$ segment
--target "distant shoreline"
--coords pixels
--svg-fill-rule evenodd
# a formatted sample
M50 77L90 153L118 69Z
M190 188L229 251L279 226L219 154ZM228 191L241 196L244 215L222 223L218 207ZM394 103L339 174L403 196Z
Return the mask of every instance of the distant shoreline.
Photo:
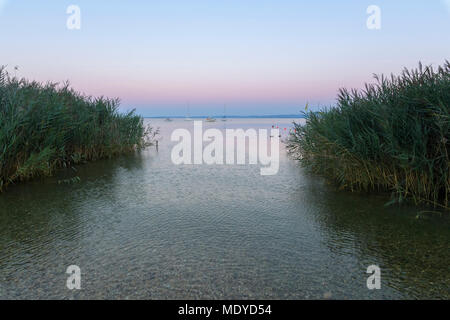
M300 114L296 114L297 115L246 115L244 116L232 115L224 117L223 115L221 116L213 116L213 118L220 119L242 119L255 118L260 119L281 118L296 118L300 119L304 118L304 116ZM185 116L143 116L143 118L148 119L168 119L166 118L175 119L183 119L187 117ZM209 117L207 116L191 116L188 118L197 119L203 119Z

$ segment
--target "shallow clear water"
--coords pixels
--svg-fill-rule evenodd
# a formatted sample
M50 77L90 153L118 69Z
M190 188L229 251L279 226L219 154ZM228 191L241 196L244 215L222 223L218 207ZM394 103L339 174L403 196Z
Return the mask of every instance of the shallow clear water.
M0 298L77 299L231 299L313 299L326 297L345 299L449 298L450 222L448 215L422 214L417 219L419 209L414 207L384 207L389 198L378 195L352 194L336 190L318 177L308 174L295 162L288 159L282 148L279 174L272 176L261 176L257 165L233 166L174 166L170 159L170 134L174 128L192 127L192 122L152 120L153 125L162 127L158 153L153 147L139 154L78 166L76 171L68 170L55 177L16 186L0 196ZM230 121L205 124L206 127L231 128L269 128L273 125L289 128L291 119L234 119ZM69 291L66 287L66 267L77 264L82 269L82 291ZM369 291L366 286L368 265L380 265L382 290ZM69 185L58 184L58 180L76 175L81 178L81 182Z

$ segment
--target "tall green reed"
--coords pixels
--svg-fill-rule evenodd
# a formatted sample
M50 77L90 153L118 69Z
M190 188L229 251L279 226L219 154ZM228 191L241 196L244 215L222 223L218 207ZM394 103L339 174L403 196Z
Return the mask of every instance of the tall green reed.
M375 76L376 84L366 84L363 90L340 90L336 107L326 109L319 112L310 112L306 114L306 125L295 124L295 131L291 134L288 144L288 148L291 154L314 172L325 176L335 181L341 188L356 191L391 191L393 196L392 202L401 202L406 199L412 200L417 204L428 204L449 209L450 180L450 64L447 60L444 65L435 69L430 66L425 67L420 64L418 68L413 70L404 69L400 76Z
M100 98L87 97L71 89L67 83L60 86L52 83L42 84L12 77L1 67L0 72L0 192L12 183L26 180L39 176L47 176L52 174L57 168L70 166L77 163L110 157L143 148L151 144L154 133L153 128L144 126L142 117L135 115L133 111L123 114L118 112L119 100Z

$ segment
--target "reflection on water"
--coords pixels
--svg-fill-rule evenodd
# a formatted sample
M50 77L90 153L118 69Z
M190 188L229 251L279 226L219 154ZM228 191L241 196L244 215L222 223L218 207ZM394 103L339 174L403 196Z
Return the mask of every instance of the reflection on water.
M0 298L52 298L125 299L266 298L309 299L322 297L379 299L384 298L449 298L450 222L446 215L416 219L418 209L411 207L384 207L385 197L354 194L337 191L320 178L308 174L282 152L279 175L262 177L257 166L173 166L170 160L170 134L174 128L193 126L190 122L176 120L172 122L154 121L162 129L159 150L150 149L138 154L76 167L78 172L66 171L59 176L14 187L0 197ZM205 127L267 128L277 124L283 131L292 121L278 119L260 120L245 119L205 124ZM66 268L74 263L82 268L82 291L71 292L66 287ZM382 272L382 290L370 291L366 288L366 267L373 264L380 265ZM58 180L75 174L81 177L81 182L70 185L59 185Z

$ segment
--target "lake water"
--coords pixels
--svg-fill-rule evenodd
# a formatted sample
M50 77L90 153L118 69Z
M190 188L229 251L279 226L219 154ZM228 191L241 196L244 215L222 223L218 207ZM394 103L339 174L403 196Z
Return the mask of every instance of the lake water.
M337 190L319 177L309 174L294 161L289 159L281 146L279 174L272 176L260 176L260 165L226 166L188 165L176 166L172 164L170 134L174 129L184 127L192 129L193 123L180 120L170 122L151 120L152 124L161 128L159 151L151 148L138 154L92 163L59 173L58 176L15 186L0 196L0 299L318 299L322 298L351 299L450 298L450 220L447 214L418 213L423 209L410 206L384 207L389 197L378 195L353 194ZM291 119L233 119L226 122L208 123L204 127L231 128L270 128L278 125L285 136L292 123ZM82 270L81 291L69 291L66 286L66 267L77 264ZM367 290L367 268L370 264L381 267L381 290ZM58 180L79 175L81 181L74 184L59 184Z

